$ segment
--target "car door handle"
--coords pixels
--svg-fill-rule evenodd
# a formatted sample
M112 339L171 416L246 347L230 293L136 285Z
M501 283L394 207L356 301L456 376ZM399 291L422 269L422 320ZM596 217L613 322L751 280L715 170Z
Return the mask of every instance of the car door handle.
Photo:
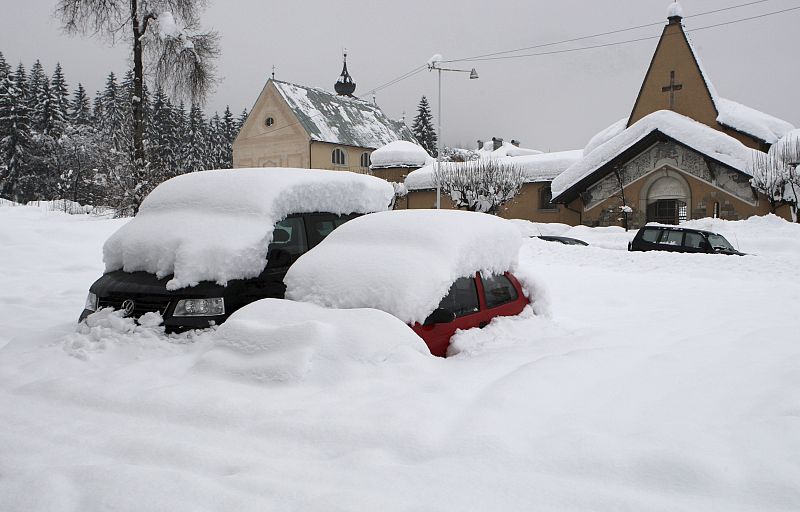
M478 326L479 328L483 328L488 325L488 322L484 321L482 322L480 322Z

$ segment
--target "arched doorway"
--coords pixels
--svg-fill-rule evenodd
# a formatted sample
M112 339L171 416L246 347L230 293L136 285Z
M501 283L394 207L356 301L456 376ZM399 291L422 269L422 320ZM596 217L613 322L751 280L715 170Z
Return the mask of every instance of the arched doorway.
M651 182L646 191L646 208L647 222L656 222L664 224L677 224L688 219L688 205L690 201L690 191L687 183L674 173L664 173Z

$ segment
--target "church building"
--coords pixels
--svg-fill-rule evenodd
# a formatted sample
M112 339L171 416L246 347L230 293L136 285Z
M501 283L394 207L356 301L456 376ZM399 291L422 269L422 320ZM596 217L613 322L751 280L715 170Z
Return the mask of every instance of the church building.
M585 149L583 158L554 179L552 185L553 201L565 205L575 216L571 223L597 226L619 225L624 218L630 227L639 227L647 222L676 223L693 218L714 217L734 220L770 213L770 201L751 185L754 158L795 128L789 123L719 96L684 30L681 5L676 2L669 6L668 18L630 115L596 136ZM789 218L789 207L780 207L776 213Z
M703 67L683 27L681 6L676 2L669 6L668 19L630 114L593 137L583 150L545 154L503 157L504 163L522 168L526 179L521 192L499 212L502 217L593 226L626 225L633 229L649 222L676 224L687 219L715 217L733 220L771 213L770 200L751 185L754 160L795 128L789 123L719 96ZM432 164L407 174L405 182L409 194L400 207L429 208L435 201ZM777 207L775 214L790 218L789 206ZM442 207L453 207L448 198L442 198Z
M343 170L364 173L369 171L370 155L375 149L397 140L416 141L411 131L404 122L391 120L376 105L353 96L356 86L347 69L345 53L342 73L334 86L336 93L269 78L233 144L233 167L286 167Z

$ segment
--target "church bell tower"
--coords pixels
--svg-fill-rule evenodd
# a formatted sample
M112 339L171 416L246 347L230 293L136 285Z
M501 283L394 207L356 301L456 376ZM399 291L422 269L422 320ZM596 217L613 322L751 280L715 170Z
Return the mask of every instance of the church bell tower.
M348 71L346 61L347 54L346 51L343 55L343 68L338 80L337 81L334 86L336 93L341 96L347 96L352 97L357 85L353 80Z

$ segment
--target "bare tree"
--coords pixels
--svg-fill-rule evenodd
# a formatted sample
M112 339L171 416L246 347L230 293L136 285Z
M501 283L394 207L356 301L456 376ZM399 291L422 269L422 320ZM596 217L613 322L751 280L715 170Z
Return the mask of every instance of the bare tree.
M765 194L770 202L772 213L781 205L789 205L793 222L798 222L798 203L800 199L800 173L797 168L800 164L800 132L796 131L790 133L773 145L767 153L755 152L752 163L752 171L753 177L751 181L752 186Z
M436 170L433 177L434 185L438 184L441 188L442 192L450 196L457 207L485 213L496 214L502 205L513 198L519 191L524 181L524 174L519 167L493 159L482 159L457 163L446 163Z
M775 213L778 207L784 204L784 191L787 184L788 171L786 165L779 159L772 155L758 151L753 153L751 185L758 190L765 194L770 204L771 213Z
M199 22L199 14L205 6L205 0L59 0L55 12L67 33L84 35L108 40L113 44L120 40L131 43L134 79L131 107L133 123L133 158L135 162L144 162L145 156L144 137L144 108L142 100L144 93L144 80L146 75L152 77L155 86L170 91L175 98L188 98L194 103L201 103L216 81L213 60L219 55L218 34L214 31L201 32Z

